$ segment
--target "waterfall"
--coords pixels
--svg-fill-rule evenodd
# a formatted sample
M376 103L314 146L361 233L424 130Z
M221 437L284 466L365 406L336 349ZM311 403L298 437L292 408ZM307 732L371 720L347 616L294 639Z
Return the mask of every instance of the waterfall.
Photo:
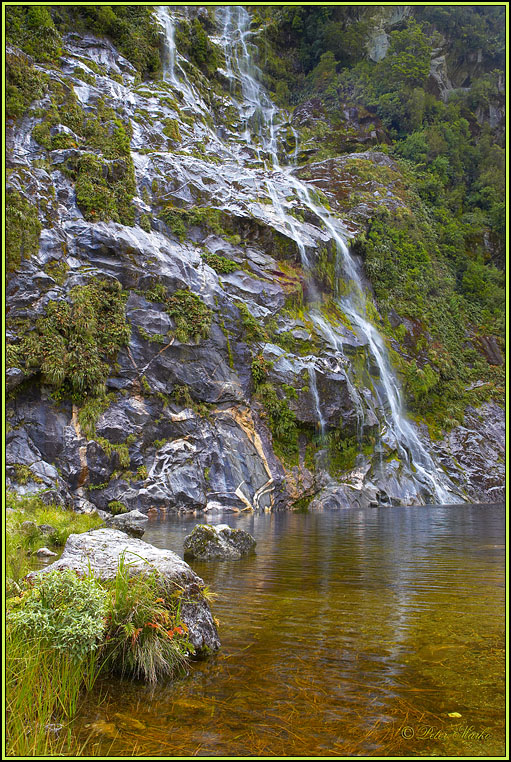
M175 31L175 24L174 19L169 12L168 6L157 6L156 11L157 18L164 30L165 35L164 39L163 60L163 79L173 84L177 83L175 72L176 56L176 50L174 37Z
M292 163L282 167L279 162L278 133L284 121L279 111L260 82L260 72L253 61L249 14L242 6L217 6L215 12L219 33L216 42L222 47L225 57L224 73L230 85L231 98L241 120L237 139L244 143L265 173L265 183L276 214L283 228L297 244L304 272L308 278L308 316L318 331L332 347L346 378L347 388L356 413L358 439L361 444L366 422L367 402L357 388L357 371L346 359L343 349L343 334L325 320L318 307L319 295L314 283L311 260L301 237L297 221L285 211L278 180L284 174L304 206L320 219L337 250L336 274L343 279L346 293L335 297L337 304L350 321L356 336L366 346L378 370L381 383L375 385L375 391L381 411L380 443L385 442L390 448L398 451L400 459L409 465L411 475L419 491L427 491L437 501L444 504L458 501L459 497L450 492L450 484L441 469L437 469L404 411L399 382L390 362L384 340L368 316L366 299L359 269L346 244L346 234L341 221L314 200L307 185L294 175L298 152L298 135L294 129L295 143ZM178 82L175 75L176 63L173 23L167 7L158 7L158 17L166 32L167 46L165 77L183 91L190 86L185 82ZM318 358L312 358L307 366L311 395L316 408L318 425L322 435L327 431L317 387Z
M317 386L316 367L312 363L308 365L308 371L310 388L315 405L318 419L318 422L322 440L324 439L326 428L325 422L322 414L319 396Z

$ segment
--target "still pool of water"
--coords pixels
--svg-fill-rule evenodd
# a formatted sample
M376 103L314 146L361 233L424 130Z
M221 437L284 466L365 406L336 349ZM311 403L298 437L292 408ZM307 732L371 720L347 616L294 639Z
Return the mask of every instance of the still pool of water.
M221 650L211 658L193 664L188 677L153 689L130 681L102 680L87 700L75 727L78 740L85 744L84 755L142 756L411 756L415 755L496 756L504 754L504 615L505 507L465 505L391 508L321 513L240 514L210 518L210 523L226 523L249 531L257 539L256 555L237 561L190 564L218 596L212 607L220 622ZM183 539L202 518L151 518L144 540L182 555Z

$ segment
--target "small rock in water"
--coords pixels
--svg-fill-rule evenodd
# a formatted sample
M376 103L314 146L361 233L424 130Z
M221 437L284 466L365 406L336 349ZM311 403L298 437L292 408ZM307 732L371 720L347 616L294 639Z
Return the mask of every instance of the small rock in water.
M96 734L103 735L109 738L113 739L117 737L119 733L119 730L113 722L107 722L103 720L100 720L85 726L89 728L91 732Z
M257 543L249 533L241 529L233 529L224 524L213 526L199 523L184 540L184 556L201 560L224 559L238 559L252 551Z
M36 555L40 557L56 557L57 555L56 553L45 547L42 547L35 552L35 556Z

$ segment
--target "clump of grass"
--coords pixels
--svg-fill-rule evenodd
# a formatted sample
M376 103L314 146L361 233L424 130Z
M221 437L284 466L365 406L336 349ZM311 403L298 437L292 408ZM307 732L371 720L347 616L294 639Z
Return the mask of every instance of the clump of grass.
M206 264L220 274L229 274L241 268L237 263L230 259L220 255L208 252L201 255L201 257Z
M107 593L92 576L80 577L72 569L39 575L33 582L26 584L20 595L7 599L6 634L6 727L8 755L25 757L56 753L60 755L71 740L70 731L55 735L54 728L62 728L75 715L81 688L91 689L98 673L98 649L105 626L104 616L107 602Z
M143 679L147 682L154 683L161 679L173 677L186 669L188 656L194 649L187 636L188 627L180 619L180 599L183 591L159 575L148 565L147 574L131 576L129 563L121 556L116 577L109 588L109 607L106 618L107 628L104 644L105 660L107 668L121 674Z
M247 306L244 302L239 301L236 304L239 310L241 323L244 333L245 340L250 343L267 341L268 337L266 331L257 318L254 317Z
M128 512L127 507L121 501L115 500L108 503L108 509L114 516L124 514Z
M44 546L49 546L55 549L64 545L70 534L83 532L97 528L103 523L99 516L88 514L78 514L71 510L66 510L54 505L45 505L39 496L27 496L21 497L9 491L6 496L6 505L11 511L7 513L6 520L5 548L6 552L6 574L7 578L17 583L27 572L30 566L30 557L36 550ZM42 534L37 525L44 524L54 527L54 531L50 534ZM33 522L33 526L22 528L22 522Z
M91 653L81 661L75 661L67 654L61 653L45 644L36 633L27 638L23 632L6 628L5 651L6 723L5 727L7 756L26 758L41 756L62 756L75 746L69 722L76 712L80 695L83 689L91 690L98 674L97 653Z

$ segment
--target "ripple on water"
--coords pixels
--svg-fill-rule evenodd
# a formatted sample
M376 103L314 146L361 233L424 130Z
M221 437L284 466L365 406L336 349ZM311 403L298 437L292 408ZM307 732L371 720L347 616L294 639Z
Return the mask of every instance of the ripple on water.
M222 755L236 756L451 755L498 755L504 753L504 507L451 506L349 510L337 513L247 515L216 517L210 521L244 528L257 538L256 554L241 561L193 563L194 569L219 596L212 607L221 624L222 651L206 661L193 664L188 678L153 689L127 681L103 680L87 701L77 724L77 733L93 754L161 756ZM151 519L144 540L182 554L182 542L198 518ZM137 718L143 728L126 730L116 720L115 713ZM469 727L489 733L481 741L469 737ZM404 725L414 728L414 738L404 738L401 729ZM108 737L101 733L101 721L111 729ZM436 728L436 738L419 737L433 733L424 727ZM456 710L462 718L446 716ZM97 706L99 691L105 700Z

